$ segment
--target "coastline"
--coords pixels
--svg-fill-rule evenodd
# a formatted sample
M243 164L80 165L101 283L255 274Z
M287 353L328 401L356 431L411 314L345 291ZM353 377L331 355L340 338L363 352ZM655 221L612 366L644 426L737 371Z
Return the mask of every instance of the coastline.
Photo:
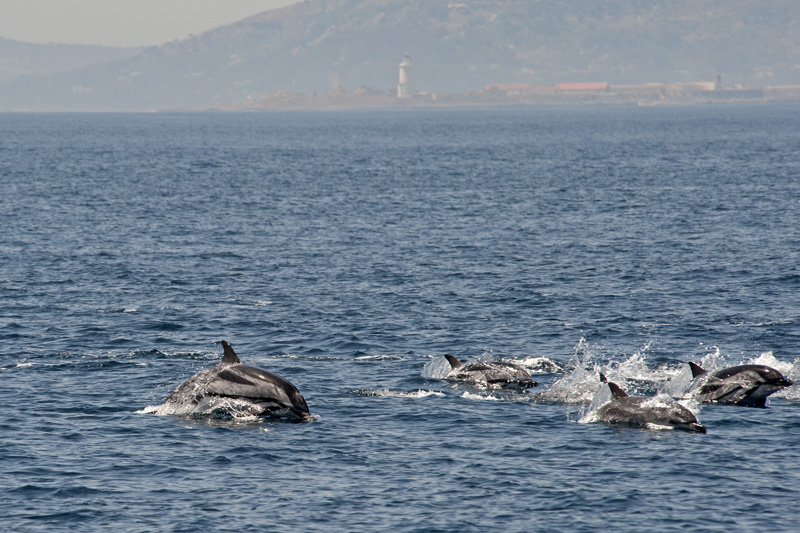
M418 92L404 99L385 92L361 88L351 92L341 90L325 95L296 93L288 91L266 94L242 101L212 104L187 108L182 111L224 111L229 112L303 110L351 110L483 107L617 105L630 105L643 107L660 106L687 106L717 104L759 104L800 102L800 86L770 87L764 89L750 88L718 88L708 89L699 84L649 84L638 86L608 86L604 89L586 90L558 90L555 85L551 90L537 91L491 89L464 93L440 93Z

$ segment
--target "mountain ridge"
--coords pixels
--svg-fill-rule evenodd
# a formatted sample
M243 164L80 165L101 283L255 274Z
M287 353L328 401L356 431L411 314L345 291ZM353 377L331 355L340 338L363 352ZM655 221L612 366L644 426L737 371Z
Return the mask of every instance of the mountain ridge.
M45 44L31 43L0 37L0 83L7 83L25 76L45 76L79 69L96 64L113 62L135 55L141 51L143 47L121 47L51 43Z
M765 7L743 0L609 0L595 5L576 0L460 0L307 0L300 3L260 13L187 39L145 49L114 62L43 76L25 76L3 85L0 110L146 110L197 106L259 98L262 94L284 92L314 94L368 87L391 93L397 81L399 63L406 52L414 62L415 87L432 92L460 92L478 90L490 83L527 83L546 86L557 82L602 81L614 84L711 80L720 73L727 82L750 86L800 84L800 31L800 4L792 0L774 0Z

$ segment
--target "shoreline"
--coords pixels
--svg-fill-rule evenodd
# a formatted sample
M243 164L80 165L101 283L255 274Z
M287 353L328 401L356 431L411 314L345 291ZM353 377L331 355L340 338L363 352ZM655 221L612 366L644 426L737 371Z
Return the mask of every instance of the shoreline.
M309 110L354 110L452 108L541 106L545 107L566 106L588 106L605 105L651 107L689 106L723 104L727 105L789 103L800 103L800 86L760 89L728 89L671 91L665 86L654 86L637 91L612 88L600 91L556 91L533 93L509 93L495 90L463 93L417 93L411 97L401 98L384 93L361 91L348 92L342 91L325 95L312 95L285 91L271 94L264 94L257 99L180 108L172 111L226 112Z

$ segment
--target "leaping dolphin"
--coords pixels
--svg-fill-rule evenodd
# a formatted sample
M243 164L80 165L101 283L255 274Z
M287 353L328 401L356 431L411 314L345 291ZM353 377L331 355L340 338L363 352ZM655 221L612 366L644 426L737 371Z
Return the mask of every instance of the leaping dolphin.
M763 365L742 365L725 368L714 373L710 373L695 363L689 362L693 379L688 392L699 402L709 403L733 404L742 406L765 407L767 397L783 388L790 386L794 383L774 368Z
M301 419L310 419L309 409L304 398L294 385L279 376L258 368L244 365L238 357L229 343L223 340L224 355L221 361L214 366L195 374L179 386L166 398L164 405L178 408L198 405L205 400L219 398L228 398L245 401L248 414L263 415L284 416Z
M502 362L478 362L464 363L454 356L449 354L443 355L451 365L451 370L445 375L444 379L460 380L473 383L499 387L508 386L516 386L522 388L529 388L538 386L538 382L534 381L525 369L515 364Z
M660 397L631 397L615 383L607 381L601 373L600 378L610 389L612 396L611 400L597 409L595 416L597 420L614 425L624 425L633 427L652 428L662 427L691 432L706 433L707 428L699 423L694 414L688 409L673 400Z

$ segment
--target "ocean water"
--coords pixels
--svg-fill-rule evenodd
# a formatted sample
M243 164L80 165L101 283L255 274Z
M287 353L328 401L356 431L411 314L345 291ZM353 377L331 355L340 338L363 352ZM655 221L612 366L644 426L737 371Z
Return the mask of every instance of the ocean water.
M600 531L792 531L800 527L800 384L773 395L766 409L688 404L708 430L706 434L616 428L592 421L602 371L634 395L670 394L687 382L688 360L713 368L748 362L766 363L800 380L800 108L793 106L702 106L686 108L604 107L269 114L0 114L0 480L0 528L9 531ZM157 409L175 386L222 358L221 339L229 340L244 362L284 376L302 391L316 420L299 423L221 413L178 416ZM484 389L443 380L446 352L465 360L502 360L524 365L541 385L526 392Z

